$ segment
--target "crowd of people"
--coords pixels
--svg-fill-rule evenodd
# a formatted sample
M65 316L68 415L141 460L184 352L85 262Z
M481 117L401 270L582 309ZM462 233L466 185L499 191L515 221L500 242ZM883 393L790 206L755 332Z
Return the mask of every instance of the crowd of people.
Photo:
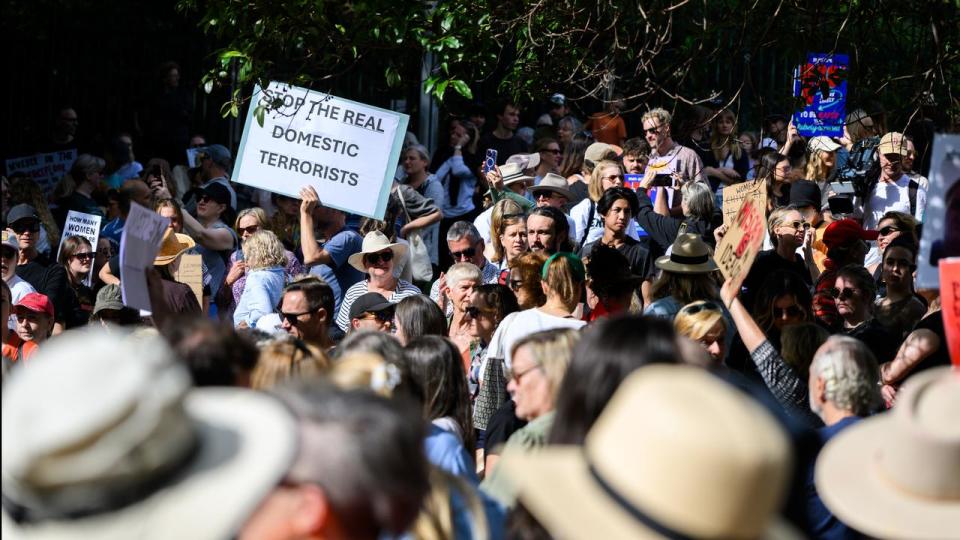
M510 100L449 117L448 136L433 152L408 133L382 220L324 206L322 191L305 184L298 199L234 183L232 150L196 134L188 142L195 164L157 156L140 165L129 133L116 136L107 159L84 152L49 193L28 175L13 173L3 178L2 288L3 396L3 535L13 538L583 538L960 538L960 376L952 372L938 290L917 290L914 280L929 183L919 171L914 141L858 109L847 116L843 138L802 137L786 117L770 116L759 133L741 132L734 110L709 109L683 134L669 111L655 107L642 114L642 133L629 133L618 95L582 122L563 94L553 94L521 128L522 110ZM765 195L763 247L739 286L719 272L713 251L732 227L724 222L724 187L753 181ZM124 226L134 204L170 220L146 279L151 311L126 306L121 257ZM866 191L848 194L837 181L866 150L874 163ZM98 238L61 234L70 210L101 217ZM199 255L201 283L178 282L187 255Z

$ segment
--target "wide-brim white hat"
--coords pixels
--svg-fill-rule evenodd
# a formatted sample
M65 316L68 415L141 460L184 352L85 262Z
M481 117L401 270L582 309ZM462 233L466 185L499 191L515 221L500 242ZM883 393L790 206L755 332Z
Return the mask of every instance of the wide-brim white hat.
M348 263L357 270L363 273L368 272L363 263L363 255L379 252L388 249L392 250L394 254L395 265L406 256L407 250L407 246L400 243L391 243L386 235L379 231L371 231L365 235L362 244L362 250L351 255L348 259Z
M815 484L822 501L835 516L856 530L875 538L931 539L960 538L960 373L950 368L937 368L916 374L908 379L899 393L893 410L858 422L834 436L821 452L815 467Z

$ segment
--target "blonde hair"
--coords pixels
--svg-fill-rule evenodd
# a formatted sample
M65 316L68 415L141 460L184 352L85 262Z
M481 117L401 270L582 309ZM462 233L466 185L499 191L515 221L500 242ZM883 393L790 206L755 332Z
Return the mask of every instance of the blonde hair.
M382 397L389 398L394 397L394 391L403 381L402 379L404 375L398 367L392 363L388 362L377 353L356 351L347 353L336 361L326 374L327 379L339 388L350 389L360 388L370 390Z
M674 321L674 326L677 333L694 340L700 340L712 330L719 321L724 331L727 332L727 325L719 306L715 308L705 306L710 302L700 300L686 305L676 314Z
M265 227L270 222L265 211L259 207L253 207L242 210L238 213L234 223L234 229L236 232L239 228L240 220L245 217L252 216L256 218L260 227Z
M268 230L259 230L244 241L242 248L245 260L250 270L277 267L285 268L287 261L284 246L273 232Z
M620 163L610 160L601 160L594 168L591 174L588 186L588 193L589 197L593 202L597 202L602 198L604 191L602 183L602 179L603 171L608 168L615 168L622 173L622 169Z
M572 351L580 337L579 331L571 329L552 329L533 333L519 340L512 346L511 353L515 357L518 350L523 347L527 347L531 356L538 366L542 368L549 385L550 401L555 402L556 394L561 384L572 356Z
M713 155L719 162L727 157L723 152L724 149L737 160L741 157L742 149L736 132L737 118L732 111L728 109L724 109L715 115L711 121L711 133L710 142ZM720 135L718 127L719 121L726 117L730 117L734 123L734 131L728 136Z
M652 119L656 120L660 126L669 126L672 120L672 116L669 112L662 108L655 108L648 111L642 116L642 122Z
M491 218L491 237L494 249L494 256L492 259L495 263L503 260L505 254L503 245L500 238L508 226L523 222L525 222L525 214L523 209L520 204L510 199L503 199L495 203Z
M550 292L559 296L564 305L572 308L580 301L585 275L577 276L577 271L574 267L575 263L565 256L555 256L552 260L548 259L544 280ZM576 255L568 254L575 258Z
M822 155L828 153L823 151L811 151L808 156L807 162L805 168L805 173L804 177L808 180L819 182L826 181L833 171L833 169L827 166L824 162Z
M778 243L777 235L774 233L775 229L783 223L787 214L794 212L800 213L796 207L791 205L791 206L778 207L771 212L767 220L767 231L770 239L774 247L776 247Z
M294 338L284 337L269 342L261 348L257 362L251 374L251 388L259 390L267 390L272 389L286 382L298 379L316 378L323 374L329 367L329 361L326 355L319 349Z

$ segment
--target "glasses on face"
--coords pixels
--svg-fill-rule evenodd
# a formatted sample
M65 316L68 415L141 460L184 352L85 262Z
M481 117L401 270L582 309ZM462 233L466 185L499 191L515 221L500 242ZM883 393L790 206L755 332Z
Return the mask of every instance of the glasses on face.
M84 253L76 253L71 256L82 262L87 262L92 261L95 257L95 253L91 252Z
M839 289L835 287L829 290L830 296L835 299L846 300L855 297L859 293L859 289L851 288L847 288Z
M32 232L34 233L39 232L40 228L39 222L33 221L26 222L18 222L11 225L10 226L13 231L18 234L22 234L26 232Z
M891 234L895 232L899 232L902 230L894 226L886 226L878 230L880 236L886 236Z
M538 200L544 199L549 200L555 198L561 197L561 195L551 191L540 191L534 196Z
M493 313L494 310L483 309L474 306L470 306L464 309L467 316L473 319L476 319L480 317L480 315L487 313Z
M795 221L782 224L783 227L787 227L796 230L801 230L801 229L805 230L810 228L810 224L802 220L798 220L800 221Z
M683 312L689 315L694 315L704 310L713 311L720 311L720 307L716 302L708 301L701 304L691 306L687 306L682 309Z
M383 262L383 263L390 262L394 257L393 250L387 250L387 251L364 255L364 260L367 266L375 266Z
M237 231L241 234L252 234L260 230L260 225L254 225L247 227L239 227Z
M901 162L902 158L901 154L897 153L898 154L883 154L886 159L886 160L893 163L897 163Z
M215 202L214 200L207 195L201 195L198 200L198 203L202 203Z
M383 310L376 312L369 312L365 313L361 320L376 320L381 323L392 323L394 314L392 310Z
M518 386L521 382L523 377L528 374L535 370L542 368L541 364L537 364L521 372L511 371L509 374L509 378L513 380Z
M774 306L773 311L774 317L778 319L782 319L785 315L791 318L795 318L800 317L803 313L798 305L794 304L785 308L781 308Z
M651 135L656 134L660 131L660 126L654 126L656 127L648 128L644 128L643 131L645 134L649 134Z
M318 309L310 310L298 313L289 313L281 311L280 310L278 314L280 318L281 322L286 321L292 326L296 326L300 322L299 317L305 315L315 313L319 308Z
M458 252L450 252L451 257L456 261L459 261L471 259L476 255L476 249L473 247L471 247Z
M519 279L508 279L507 284L513 292L518 292L521 288L523 284L523 280Z

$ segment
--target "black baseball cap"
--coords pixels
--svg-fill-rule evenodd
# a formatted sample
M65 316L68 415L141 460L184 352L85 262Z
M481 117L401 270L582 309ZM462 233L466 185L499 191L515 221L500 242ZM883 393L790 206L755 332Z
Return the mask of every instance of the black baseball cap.
M33 206L26 204L19 204L14 206L8 211L7 218L7 223L11 225L16 222L25 219L32 219L36 221L40 221L40 218L36 210Z
M221 184L217 183L211 183L205 187L199 188L198 190L201 195L206 195L215 202L229 206L231 205L231 196L229 190Z
M350 319L358 319L362 317L364 313L374 313L394 308L394 304L386 300L385 297L378 293L366 293L355 300L351 306L349 313Z
M819 209L821 207L822 193L818 185L814 182L807 180L801 180L790 184L790 196L789 201L791 205L799 207L809 206L813 206Z

